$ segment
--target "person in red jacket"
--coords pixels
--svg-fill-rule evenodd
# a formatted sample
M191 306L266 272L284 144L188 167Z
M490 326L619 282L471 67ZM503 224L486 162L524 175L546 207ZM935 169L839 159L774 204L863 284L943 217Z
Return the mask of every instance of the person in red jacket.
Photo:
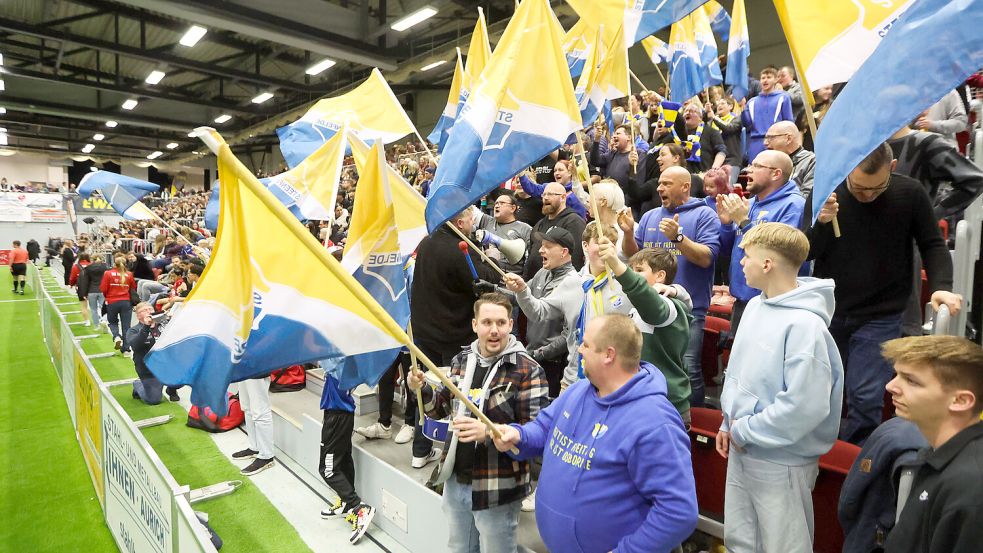
M69 283L70 286L76 287L76 292L80 302L83 316L87 322L90 318L88 307L88 300L87 295L82 292L78 287L80 274L83 269L91 263L89 253L81 252L78 257L77 261L72 267L70 274Z
M114 260L114 268L106 272L99 287L105 297L108 325L113 336L116 349L126 353L130 350L123 337L131 325L132 306L130 298L131 291L136 292L136 283L132 273L126 270L126 258L122 256L116 256ZM122 329L119 327L122 322Z

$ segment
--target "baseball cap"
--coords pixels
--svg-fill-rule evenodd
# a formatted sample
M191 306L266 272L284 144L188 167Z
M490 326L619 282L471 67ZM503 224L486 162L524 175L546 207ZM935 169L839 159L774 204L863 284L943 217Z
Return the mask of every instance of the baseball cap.
M555 226L540 234L540 239L543 241L547 241L558 244L566 248L571 252L573 252L577 245L577 241L569 231L559 226Z

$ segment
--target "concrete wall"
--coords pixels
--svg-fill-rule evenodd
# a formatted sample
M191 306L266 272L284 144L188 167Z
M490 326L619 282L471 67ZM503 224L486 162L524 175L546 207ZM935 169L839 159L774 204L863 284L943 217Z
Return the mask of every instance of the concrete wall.
M36 182L49 183L60 186L67 180L67 168L59 165L52 166L48 155L18 152L14 155L0 157L0 177L6 178L9 183L23 184L30 182Z

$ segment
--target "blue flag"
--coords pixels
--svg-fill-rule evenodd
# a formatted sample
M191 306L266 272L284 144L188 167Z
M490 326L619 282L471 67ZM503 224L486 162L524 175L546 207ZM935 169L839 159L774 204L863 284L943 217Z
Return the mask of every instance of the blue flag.
M669 42L671 55L670 70L670 97L672 101L683 103L708 87L707 79L708 74L702 66L699 49L696 42L695 31L695 19L691 16L687 16L672 25Z
M204 216L204 227L213 233L217 232L219 219L220 202L219 193L219 181L217 178L212 184L211 191L206 206Z
M731 94L738 101L744 98L749 90L749 71L748 58L750 54L750 46L744 0L735 0L733 8L733 24L729 25L730 33L728 48L726 83L732 87Z
M865 157L903 126L963 82L983 65L983 4L977 0L917 0L901 15L871 55L854 75L833 104L823 121L816 138L816 166L812 206L814 221L822 206L836 188Z
M153 214L140 200L144 197L158 190L159 186L152 183L110 172L101 171L91 172L83 177L78 188L79 195L87 199L97 190L109 204L111 204L115 211L128 220L144 220L156 218Z

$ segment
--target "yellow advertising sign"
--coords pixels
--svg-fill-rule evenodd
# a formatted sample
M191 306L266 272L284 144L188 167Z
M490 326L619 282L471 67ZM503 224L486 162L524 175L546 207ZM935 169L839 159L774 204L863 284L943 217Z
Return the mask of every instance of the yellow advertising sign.
M100 503L104 505L103 452L102 436L101 401L98 388L81 354L76 350L75 355L75 376L76 428L84 459L92 477L94 486Z

